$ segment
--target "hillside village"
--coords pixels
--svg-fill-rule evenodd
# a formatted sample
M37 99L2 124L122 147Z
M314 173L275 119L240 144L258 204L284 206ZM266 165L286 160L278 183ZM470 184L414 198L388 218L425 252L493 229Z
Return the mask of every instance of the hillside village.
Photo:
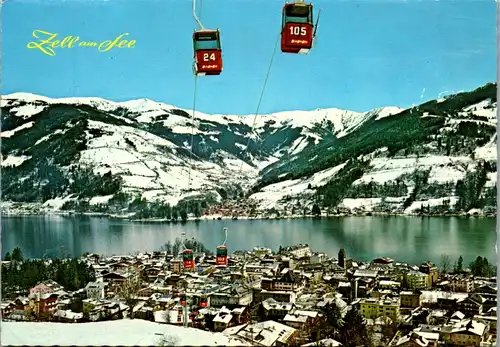
M94 254L86 254L80 261L91 267L95 273L95 280L84 284L81 289L71 291L52 280L42 281L25 292L18 292L5 296L1 306L2 321L41 321L79 323L112 320L146 320L158 323L192 327L217 332L255 346L317 345L332 346L359 346L362 342L366 346L474 346L487 347L496 345L497 309L497 283L493 273L479 269L479 260L468 270L461 263L452 271L449 258L440 268L429 262L418 265L404 264L388 258L378 258L368 262L359 262L349 258L342 248L336 258L312 251L307 244L280 247L277 253L267 248L255 248L251 251L234 251L227 259L227 266L217 266L215 257L198 252L194 254L194 269L184 268L183 260L167 251L120 256L104 257ZM2 266L12 269L19 266L16 260L2 262Z

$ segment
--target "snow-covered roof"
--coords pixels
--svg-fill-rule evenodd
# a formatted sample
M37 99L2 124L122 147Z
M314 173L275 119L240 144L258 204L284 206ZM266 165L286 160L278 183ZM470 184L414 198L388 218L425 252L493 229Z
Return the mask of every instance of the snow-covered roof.
M322 340L321 340L313 342L306 344L300 346L303 347L322 346L333 347L339 347L343 345L339 342L335 340L331 339L324 339Z

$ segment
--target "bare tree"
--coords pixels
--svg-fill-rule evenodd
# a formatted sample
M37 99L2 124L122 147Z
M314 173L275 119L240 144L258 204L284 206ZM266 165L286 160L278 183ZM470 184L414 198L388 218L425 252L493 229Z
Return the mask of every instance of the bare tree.
M450 256L446 254L442 254L441 256L440 263L440 267L443 275L449 272L451 268L451 258Z
M176 238L174 243L172 247L172 251L174 256L178 256L177 255L181 249L182 243L181 239L177 238Z
M137 295L139 291L142 287L141 283L141 279L136 276L132 275L131 277L126 279L120 286L117 291L118 296L125 300L126 304L132 307L136 300Z
M166 309L166 310L162 312L162 317L164 320L164 322L168 324L172 323L172 321L170 313L170 309Z

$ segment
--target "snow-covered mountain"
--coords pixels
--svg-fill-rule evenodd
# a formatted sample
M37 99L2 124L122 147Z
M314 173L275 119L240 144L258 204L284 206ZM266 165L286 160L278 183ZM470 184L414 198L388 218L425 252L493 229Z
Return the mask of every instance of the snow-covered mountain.
M331 193L331 184L353 170L363 171L359 178L347 182L349 186L370 182L391 182L419 168L432 168L440 172L428 174L428 179L449 174L455 184L480 157L496 163L495 131L496 121L496 85L490 84L471 93L464 93L408 109L385 107L362 113L331 108L308 111L292 111L258 116L253 130L254 116L212 115L196 112L193 123L191 111L146 99L117 102L96 98L74 98L54 99L26 93L16 93L2 97L2 200L30 202L49 200L47 204L77 200L93 205L117 203L123 209L135 196L147 201L159 200L173 205L190 198L207 198L214 201L241 194L249 188L264 209L290 205L324 198ZM336 200L347 204L349 194L337 192ZM493 184L493 172L488 172L489 184Z

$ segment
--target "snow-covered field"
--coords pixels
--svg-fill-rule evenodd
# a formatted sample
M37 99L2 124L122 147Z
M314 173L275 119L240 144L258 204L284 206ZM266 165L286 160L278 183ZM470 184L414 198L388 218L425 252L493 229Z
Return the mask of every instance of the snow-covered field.
M261 191L250 196L250 198L258 202L260 209L268 209L278 207L280 207L279 201L288 196L293 197L306 196L314 193L313 188L325 185L329 181L334 177L336 173L344 167L345 163L329 169L320 171L309 178L305 179L288 180L267 186L261 190ZM308 188L310 184L311 189Z
M122 320L73 324L65 323L17 322L1 322L1 345L19 346L24 345L55 345L68 346L72 345L81 346L103 345L118 346L160 346L162 339L170 341L163 346L189 345L194 346L221 346L241 346L246 344L238 340L226 337L221 333L213 333L191 328L187 328L135 319L122 319Z
M379 157L370 160L371 169L352 184L357 185L372 182L382 184L395 180L403 175L411 173L415 170L430 170L429 183L435 182L441 184L448 182L455 183L459 180L464 178L467 169L471 169L475 165L473 160L469 157L464 156L458 157L453 157L437 155L431 155L418 158L414 157L393 158ZM289 198L307 205L309 196L313 195L315 187L323 186L333 179L340 169L345 166L345 163L335 167L321 171L308 178L282 181L265 187L259 192L252 194L250 198L258 201L260 209L280 208L285 205L284 199ZM360 198L354 199L346 198L339 206L351 209L362 209L368 212L381 203L381 198ZM416 201L404 211L408 213L412 213L423 205L436 206L440 205L445 198ZM489 173L486 187L494 186L497 181L497 173ZM387 198L386 203L400 204L404 203L404 198ZM456 203L457 197L448 197L451 207ZM496 148L490 145L481 148L487 148L496 154ZM309 185L313 189L308 189Z

